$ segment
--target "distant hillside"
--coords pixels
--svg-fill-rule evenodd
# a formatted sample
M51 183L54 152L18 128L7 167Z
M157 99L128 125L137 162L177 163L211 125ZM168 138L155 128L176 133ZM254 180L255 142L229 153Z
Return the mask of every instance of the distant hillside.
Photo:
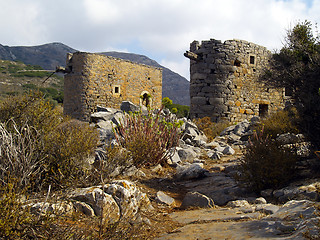
M55 100L61 104L63 97L63 77L56 75L54 75L49 78L48 77L53 73L42 69L40 66L26 65L20 61L0 60L0 100L10 95L18 95L28 90L34 90L38 89L44 93L45 93L47 97L51 96L53 100Z
M76 52L77 50L71 48L61 43L51 43L38 46L32 46L28 47L22 46L12 47L4 46L0 44L0 59L5 60L9 60L14 61L18 60L24 62L25 64L38 65L47 70L54 70L58 64L60 66L65 66L66 58L66 54L69 52Z
M21 61L26 64L37 65L41 66L43 69L52 70L58 65L61 66L65 66L66 54L70 52L75 52L78 51L61 43L50 43L45 45L27 47L23 46L12 47L0 45L0 59L15 61ZM113 52L105 52L101 54L129 60L135 62L157 67L163 68L163 97L169 97L175 103L183 105L190 105L189 92L189 81L185 78L167 68L163 67L155 61L145 56L131 53Z

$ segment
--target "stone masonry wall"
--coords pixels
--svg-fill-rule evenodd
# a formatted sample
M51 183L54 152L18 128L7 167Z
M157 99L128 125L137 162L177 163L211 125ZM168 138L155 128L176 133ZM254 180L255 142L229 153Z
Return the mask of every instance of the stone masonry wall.
M67 69L69 73L65 75L64 92L64 114L69 115L80 120L88 121L91 113L96 111L97 105L106 107L119 108L122 101L130 101L137 105L145 104L140 96L145 95L151 95L150 103L152 108L158 108L161 106L162 94L162 69L139 64L124 60L102 55L89 53L76 52L67 59Z
M211 39L212 40L200 42L195 41L190 44L190 51L186 52L185 56L190 58L190 98L191 100L190 113L191 118L200 118L208 116L215 122L225 120L234 123L249 119L254 115L261 116L265 116L278 110L284 108L284 89L276 89L268 88L259 80L263 71L267 68L271 54L266 48L243 40L228 40L223 43L217 40Z

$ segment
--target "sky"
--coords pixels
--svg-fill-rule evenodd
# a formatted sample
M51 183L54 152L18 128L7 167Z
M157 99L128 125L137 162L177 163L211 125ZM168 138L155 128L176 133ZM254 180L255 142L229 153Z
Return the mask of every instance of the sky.
M189 60L182 55L189 47L190 43L195 40L199 41L213 39L221 40L240 39L249 41L266 47L272 51L281 48L287 30L300 21L309 20L313 24L320 23L320 0L0 0L0 44L10 46L32 46L55 42L60 42L80 51L93 52L118 51L145 55L185 77L189 80Z

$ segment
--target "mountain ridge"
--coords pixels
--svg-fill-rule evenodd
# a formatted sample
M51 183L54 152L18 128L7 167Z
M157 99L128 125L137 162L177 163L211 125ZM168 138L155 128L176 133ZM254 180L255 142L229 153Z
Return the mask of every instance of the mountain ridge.
M79 51L59 42L54 42L41 45L33 46L10 46L0 45L0 59L4 60L19 61L32 65L38 65L47 70L54 70L56 66L65 66L67 52L68 54ZM138 63L155 67L159 67L163 69L163 84L162 93L163 97L169 97L175 103L183 105L190 105L189 88L189 81L185 78L169 69L161 65L154 60L144 55L131 53L111 51L109 52L103 52L97 53L127 60Z

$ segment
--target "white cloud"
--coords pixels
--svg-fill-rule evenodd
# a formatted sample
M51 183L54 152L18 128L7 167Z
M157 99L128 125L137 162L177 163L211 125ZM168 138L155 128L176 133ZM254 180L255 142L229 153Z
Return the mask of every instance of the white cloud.
M36 26L36 20L39 15L39 6L35 3L30 4L26 1L27 2L23 2L18 0L12 0L8 1L2 0L0 2L0 22L1 36L0 43L3 44L13 45L20 44L31 45L29 44L40 43L38 42L45 39L42 37L46 31L45 27L40 25Z
M0 27L2 31L0 38L0 44L15 45L33 45L55 41L59 41L79 50L98 52L110 50L122 49L156 58L155 60L164 65L171 68L184 76L188 76L189 68L188 60L183 56L183 52L188 50L190 42L194 40L207 40L211 38L222 40L237 38L247 40L268 47L270 50L281 47L281 41L285 35L285 31L297 21L306 19L319 23L320 0L257 0L253 1L237 0L111 0L57 0L53 1L33 0L0 0Z

